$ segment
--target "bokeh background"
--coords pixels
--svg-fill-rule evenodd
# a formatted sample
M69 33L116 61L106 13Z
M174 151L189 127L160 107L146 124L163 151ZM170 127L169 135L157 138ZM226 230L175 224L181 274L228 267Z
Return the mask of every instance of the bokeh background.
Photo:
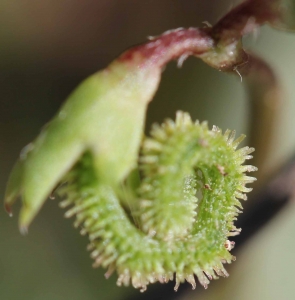
M105 66L126 48L146 40L148 35L157 35L169 29L178 27L203 26L202 22L207 21L213 24L240 1L230 0L82 0L0 0L0 194L3 195L8 175L21 149L39 133L40 129L55 113L66 97L81 80ZM63 213L55 201L48 201L32 225L27 236L21 236L18 230L17 219L20 203L15 206L12 220L0 209L0 300L41 300L144 299L142 295L132 288L119 288L115 285L116 275L106 281L103 269L91 269L92 262L86 250L87 239L82 237L73 229L72 220L64 220ZM239 260L229 267L231 278L212 282L208 290L183 291L174 299L207 299L248 300L252 299L285 300L294 299L295 289L294 283L295 209L292 199L286 207L241 248L234 252ZM165 70L159 91L149 108L147 127L153 122L161 122L164 118L173 117L178 109L190 112L195 119L206 120L222 128L236 129L238 133L249 133L250 110L244 87L237 77L224 74L210 68L197 59L189 58L181 69L177 68L175 62L170 63ZM268 152L268 173L272 174L295 153L295 59L295 35L278 31L265 27L258 34L245 38L245 45L266 59L276 72L283 88L282 105L278 111L273 140ZM171 299L164 295L158 293L158 299ZM158 290L159 284L148 288Z

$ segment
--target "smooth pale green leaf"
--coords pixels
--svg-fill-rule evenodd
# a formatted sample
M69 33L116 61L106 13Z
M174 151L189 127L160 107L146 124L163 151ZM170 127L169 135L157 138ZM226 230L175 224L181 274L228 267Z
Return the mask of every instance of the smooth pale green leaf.
M55 117L43 130L34 142L24 148L9 180L6 195L6 206L9 207L20 193L24 204L21 213L20 226L27 226L60 180L85 151L89 150L93 155L97 176L110 184L117 184L135 167L145 119L146 108L158 85L160 74L160 70L152 68L140 68L129 63L115 61L106 69L93 75L84 81L70 96Z

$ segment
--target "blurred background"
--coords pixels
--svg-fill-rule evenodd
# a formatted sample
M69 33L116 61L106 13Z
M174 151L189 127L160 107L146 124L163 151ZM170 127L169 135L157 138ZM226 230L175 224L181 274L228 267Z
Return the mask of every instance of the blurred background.
M128 47L145 41L147 36L159 34L169 29L180 27L203 27L202 21L207 21L213 24L240 1L230 0L148 0L144 1L126 0L30 0L0 0L0 194L3 195L8 175L22 148L35 138L44 124L50 120L67 96L81 80L105 66ZM66 220L56 201L48 201L32 225L27 236L21 236L18 230L17 219L20 203L14 207L14 218L10 218L0 209L0 300L56 300L69 299L73 300L112 299L223 299L232 300L269 299L294 299L295 288L294 284L295 210L293 202L289 196L288 202L278 214L244 244L233 252L239 259L229 267L230 278L213 281L205 292L201 287L192 292L185 283L178 293L167 294L160 284L155 284L147 289L156 292L148 298L132 288L117 288L115 274L108 281L104 277L105 270L91 268L92 261L86 251L87 239L82 237L73 229L72 220ZM224 74L210 68L197 59L189 58L179 70L173 61L165 70L159 91L149 108L147 127L153 122L159 122L168 117L174 118L176 110L180 109L191 113L194 119L205 120L222 128L236 129L239 134L249 132L251 115L244 86L237 77ZM272 143L268 150L267 171L269 175L276 174L282 164L295 154L295 60L295 35L263 27L258 34L245 38L245 45L266 59L276 72L282 88L282 105L277 114ZM245 213L254 205L256 197L252 197L245 205Z

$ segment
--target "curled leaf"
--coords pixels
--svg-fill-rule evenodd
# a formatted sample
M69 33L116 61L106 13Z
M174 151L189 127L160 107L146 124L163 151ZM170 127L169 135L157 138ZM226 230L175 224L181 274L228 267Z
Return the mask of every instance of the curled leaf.
M175 291L181 282L187 281L195 288L195 276L206 289L211 279L228 275L223 266L225 262L229 263L235 259L230 253L234 243L229 241L229 237L239 234L241 230L234 226L234 221L242 208L238 199L246 199L245 193L250 191L245 185L254 181L254 177L245 176L244 172L257 170L252 166L242 166L254 149L247 147L235 150L244 136L234 141L234 132L228 131L224 134L215 126L212 131L208 129L207 123L193 123L187 113L177 112L176 121L168 120L160 126L155 125L151 132L151 137L145 138L142 145L139 167L142 177L140 185L134 188L124 184L116 189L100 181L94 172L92 154L86 153L83 157L67 175L63 181L67 183L61 188L60 193L65 199L60 206L68 208L65 217L76 216L75 227L82 227L81 234L89 236L91 256L95 261L93 267L102 266L118 273L118 285L131 285L144 291L148 284L158 281L162 283L176 279ZM135 197L136 208L131 211L134 222L129 219L121 203L133 202Z

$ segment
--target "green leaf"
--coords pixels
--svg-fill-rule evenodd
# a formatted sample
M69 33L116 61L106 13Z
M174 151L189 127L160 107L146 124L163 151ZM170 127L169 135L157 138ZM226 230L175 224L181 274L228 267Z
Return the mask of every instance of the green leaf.
M123 180L136 165L139 146L141 141L147 105L157 88L160 76L160 70L153 68L138 68L137 64L121 61L115 61L104 70L93 75L84 81L70 96L54 118L42 131L35 141L24 148L8 182L5 200L7 208L12 205L18 195L22 195L23 203L20 220L20 227L27 227L30 223L44 202L62 178L72 167L85 151L89 150L93 154L95 169L99 178L109 184L114 185Z

